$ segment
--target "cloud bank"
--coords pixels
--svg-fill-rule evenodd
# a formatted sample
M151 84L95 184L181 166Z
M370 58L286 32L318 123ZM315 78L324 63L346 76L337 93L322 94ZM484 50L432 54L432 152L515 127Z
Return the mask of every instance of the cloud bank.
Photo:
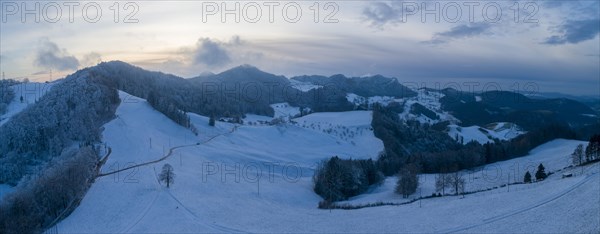
M44 68L56 70L61 71L72 70L76 70L80 64L77 58L71 55L64 49L59 48L57 44L51 41L47 38L42 38L39 43L34 62L35 66L40 66Z

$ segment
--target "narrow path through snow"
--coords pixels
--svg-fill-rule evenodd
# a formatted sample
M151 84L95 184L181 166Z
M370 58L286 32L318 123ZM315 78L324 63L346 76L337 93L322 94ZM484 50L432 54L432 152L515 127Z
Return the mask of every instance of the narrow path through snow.
M220 136L233 133L237 128L239 126L235 125L230 132L219 134L214 136L203 142L200 142L193 144L176 146L169 149L168 153L164 156L156 160L151 161L135 165L110 172L106 173L100 173L96 176L99 177L106 176L132 169L139 167L148 165L156 163L163 161L168 158L173 154L174 150L187 147L197 146L205 144Z

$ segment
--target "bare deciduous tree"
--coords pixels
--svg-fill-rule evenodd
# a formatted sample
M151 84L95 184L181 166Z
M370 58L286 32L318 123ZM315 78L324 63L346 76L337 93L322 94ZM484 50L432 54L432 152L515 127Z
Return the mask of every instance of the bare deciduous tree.
M165 164L162 169L162 171L159 175L159 180L165 183L166 183L168 189L170 186L170 184L174 183L175 174L174 173L173 167L169 164Z
M583 145L581 144L579 144L571 155L573 164L577 166L577 165L581 165L584 161L584 152Z

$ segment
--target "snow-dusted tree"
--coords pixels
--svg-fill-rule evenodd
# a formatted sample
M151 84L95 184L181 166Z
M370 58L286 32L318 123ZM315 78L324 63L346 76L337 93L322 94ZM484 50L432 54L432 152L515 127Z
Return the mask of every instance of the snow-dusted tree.
M530 173L528 170L524 176L524 183L530 183L532 182L532 178Z
M547 176L547 174L545 172L545 167L540 163L538 167L538 171L537 169L535 176L537 181L538 180L544 180Z
M450 174L440 173L436 175L435 181L436 191L439 192L441 191L443 196L445 193L445 188L450 187L451 178Z
M400 171L398 175L398 179L395 190L397 194L401 194L404 198L408 198L408 196L416 192L418 185L418 167L413 164L408 164L403 167Z
M464 192L465 182L465 178L464 180L462 173L459 171L457 171L450 174L450 184L452 188L455 193L455 195L461 194Z
M170 186L170 184L174 183L175 174L174 173L173 167L169 164L168 163L163 166L162 171L159 175L159 180L165 183L168 189Z
M576 166L581 165L584 161L584 152L583 145L581 144L579 144L571 155L573 164Z

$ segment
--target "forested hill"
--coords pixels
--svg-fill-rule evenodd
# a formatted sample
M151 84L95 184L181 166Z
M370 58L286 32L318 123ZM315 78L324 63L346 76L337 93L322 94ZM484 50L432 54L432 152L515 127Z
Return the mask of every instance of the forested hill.
M16 184L23 176L34 173L44 167L45 163L60 155L68 148L79 145L91 145L100 141L101 137L101 126L113 118L115 110L120 101L116 88L109 80L90 74L87 69L69 76L50 90L44 97L21 112L12 117L0 127L0 183Z
M171 106L183 112L192 112L206 116L214 115L218 117L242 117L247 113L270 116L274 116L274 111L270 105L276 103L287 102L297 107L309 108L314 111L345 111L355 108L346 98L347 93L354 92L370 96L375 96L381 93L399 98L410 96L414 96L414 92L398 83L395 79L378 76L367 78L348 78L341 76L334 76L323 85L315 85L313 89L307 90L300 90L284 76L279 76L262 71L255 67L248 65L239 66L218 74L209 74L187 79L164 73L148 71L120 61L102 63L89 69L91 73L105 77L112 82L120 89L133 95L147 99L152 95L161 101L163 106Z
M549 124L556 123L565 124L574 127L580 127L598 123L598 114L588 106L577 101L564 98L542 99L533 99L518 93L503 91L492 91L474 94L462 92L452 89L447 89L439 91L446 95L440 99L443 109L449 112L467 126L472 125L484 125L489 123L502 121L513 122L529 131Z

